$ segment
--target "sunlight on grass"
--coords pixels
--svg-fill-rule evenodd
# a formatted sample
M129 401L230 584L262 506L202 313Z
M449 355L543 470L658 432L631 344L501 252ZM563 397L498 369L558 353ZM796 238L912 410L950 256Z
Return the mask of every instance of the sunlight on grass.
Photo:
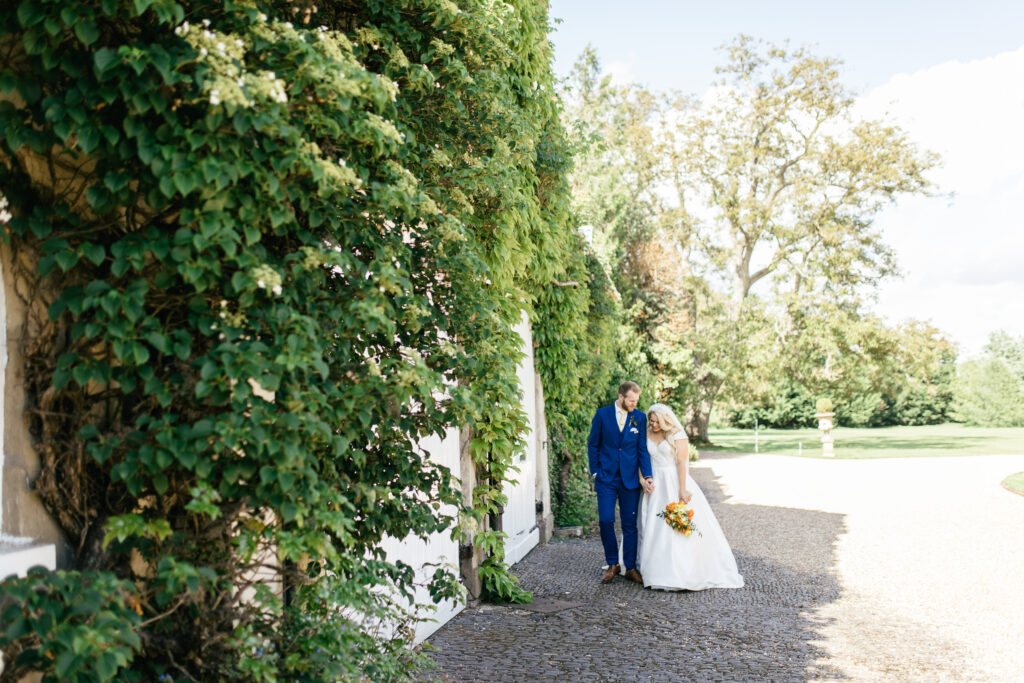
M929 426L908 426L863 429L839 427L833 430L836 457L851 459L901 457L922 457L1009 454L1024 454L1024 428L992 428L970 427L954 424ZM758 452L809 457L821 457L820 431L813 429L787 430L777 429L761 429L758 436ZM709 434L713 445L701 448L702 452L755 453L754 430L724 429L712 429Z
M1002 485L1007 488L1023 495L1024 495L1024 472L1020 472L1010 476L1003 480Z

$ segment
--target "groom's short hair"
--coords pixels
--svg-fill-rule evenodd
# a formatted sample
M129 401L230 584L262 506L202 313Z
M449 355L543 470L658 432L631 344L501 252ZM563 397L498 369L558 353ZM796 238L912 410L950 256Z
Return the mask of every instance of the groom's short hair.
M620 396L625 396L632 391L640 393L640 386L636 383L632 381L623 381L619 386L618 392Z

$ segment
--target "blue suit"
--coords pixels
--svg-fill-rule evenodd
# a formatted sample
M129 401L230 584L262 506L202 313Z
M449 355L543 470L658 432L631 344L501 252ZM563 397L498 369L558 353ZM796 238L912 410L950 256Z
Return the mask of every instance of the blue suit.
M637 409L627 414L625 426L620 433L616 417L616 406L612 404L598 409L594 415L588 440L589 471L595 480L601 536L608 565L619 564L618 543L614 527L616 499L618 501L623 537L622 559L627 571L635 568L637 547L637 515L641 493L638 470L645 476L652 476L650 457L647 448L647 427L645 414Z

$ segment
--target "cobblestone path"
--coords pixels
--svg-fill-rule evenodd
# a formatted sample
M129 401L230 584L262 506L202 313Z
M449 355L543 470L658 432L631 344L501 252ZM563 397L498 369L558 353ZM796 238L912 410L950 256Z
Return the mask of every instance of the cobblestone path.
M437 668L426 675L444 681L799 681L819 680L1024 681L1024 499L998 487L1008 473L1024 470L1024 456L856 461L828 461L776 456L711 456L690 469L711 502L734 550L745 588L673 593L646 590L621 578L606 586L598 583L604 559L599 538L557 539L534 550L513 569L537 600L537 607L481 605L468 608L428 639Z

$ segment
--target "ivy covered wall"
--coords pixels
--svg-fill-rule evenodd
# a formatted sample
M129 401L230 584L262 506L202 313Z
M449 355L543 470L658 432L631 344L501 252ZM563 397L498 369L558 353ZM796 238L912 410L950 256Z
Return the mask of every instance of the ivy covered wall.
M48 317L25 348L29 424L43 467L35 487L75 551L73 567L2 584L4 677L42 670L49 680L219 680L306 681L401 678L415 666L396 593L411 589L412 570L386 561L378 546L382 537L475 527L492 598L520 598L513 578L501 567L501 535L485 530L524 434L516 378L519 339L512 329L524 308L531 311L549 408L565 431L585 403L586 331L595 324L589 271L567 213L569 164L551 75L546 2L472 0L326 1L25 0L0 16L0 187L13 215L2 227L35 286L30 304ZM462 500L448 473L418 458L411 443L451 426L469 427L479 484L460 524L437 511ZM430 585L437 599L458 593L457 577L440 568Z

